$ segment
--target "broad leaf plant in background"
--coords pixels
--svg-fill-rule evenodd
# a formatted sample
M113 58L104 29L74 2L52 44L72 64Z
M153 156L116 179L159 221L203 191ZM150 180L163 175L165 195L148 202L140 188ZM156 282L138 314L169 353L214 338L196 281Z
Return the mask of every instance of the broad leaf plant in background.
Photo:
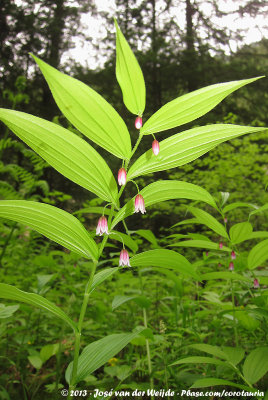
M103 365L125 347L128 343L141 334L145 336L150 386L154 387L145 306L144 311L144 327L138 327L131 332L110 335L89 344L80 352L80 345L83 323L90 295L95 288L120 269L129 268L135 269L155 267L174 270L197 281L218 278L208 274L204 277L200 276L197 266L192 264L176 250L158 248L129 256L128 245L128 231L125 219L135 213L150 213L150 205L172 199L186 199L207 204L224 216L216 201L205 189L187 182L170 180L156 181L140 190L134 179L143 175L178 167L198 158L222 142L250 133L259 132L265 128L220 124L197 127L175 134L161 141L160 133L192 121L208 112L232 92L261 77L212 85L181 96L163 106L144 123L142 118L146 103L146 90L143 75L139 65L116 21L116 76L121 89L125 106L134 116L138 137L133 147L131 137L124 121L113 107L101 96L85 84L60 72L37 57L33 57L43 73L59 109L75 128L89 139L123 161L119 171L112 171L100 154L87 142L74 133L56 124L28 114L8 109L0 109L0 119L13 132L48 163L67 178L98 196L106 204L96 226L96 242L93 231L89 233L76 217L56 207L41 202L22 200L1 200L0 205L0 216L24 224L79 255L93 261L85 291L78 322L74 322L62 309L39 294L24 292L11 285L0 283L0 298L20 301L45 310L64 321L74 332L74 356L66 371L65 377L69 387L69 395L85 377ZM197 221L206 225L229 243L230 248L220 244L220 250L230 252L235 257L233 245L247 239L242 235L252 235L248 223L234 225L228 234L226 227L204 211L194 207L188 208ZM100 260L108 240L115 237L123 243L117 267L102 269ZM259 266L267 256L267 239L251 250L249 257L249 270ZM201 247L205 249L219 249L219 244L200 239L173 243L173 247ZM152 135L152 147L135 160L135 153L144 135ZM173 364L196 362L227 363L228 354L217 352L222 361L207 361L204 356L179 360ZM135 183L137 190L136 196L125 204L121 204L120 199L126 185ZM115 232L115 226L122 221L127 234ZM252 388L253 380L247 379L247 387ZM207 347L197 349L209 352ZM229 359L230 368L236 368Z

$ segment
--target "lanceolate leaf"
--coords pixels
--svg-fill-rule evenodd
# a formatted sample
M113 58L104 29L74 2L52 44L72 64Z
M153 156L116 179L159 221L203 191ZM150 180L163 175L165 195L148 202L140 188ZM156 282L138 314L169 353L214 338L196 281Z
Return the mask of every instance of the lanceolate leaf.
M85 347L78 360L78 368L76 381L75 384L79 382L99 368L119 352L130 342L142 332L146 328L141 328L143 329L138 329L133 332L129 333L112 334L92 343ZM72 370L73 363L70 363L66 371L65 379L69 384Z
M76 325L61 309L54 304L43 297L37 294L25 292L20 290L13 286L6 284L0 283L0 298L14 300L29 304L35 307L41 308L53 314L64 321L71 326L74 331L78 331Z
M221 279L228 280L232 280L245 281L250 283L251 281L251 279L243 275L241 275L232 271L221 271L217 272L211 272L203 274L202 275L202 280L206 281L209 280L217 280Z
M116 33L116 77L122 91L124 103L130 112L136 115L142 115L145 108L146 92L144 79L143 74L136 58L127 42L118 25L115 19Z
M58 125L40 118L24 113L16 111L4 109L0 109L0 119L18 136L53 167L62 174L76 183L94 193L105 200L115 203L117 195L117 184L110 169L98 152L85 141L70 131Z
M222 386L226 387L227 386L236 387L242 389L246 390L245 391L255 392L258 390L247 386L239 384L234 383L234 382L222 379L216 378L205 378L203 379L199 379L196 381L194 383L191 387L192 388L212 387L217 386Z
M149 266L156 267L160 267L175 270L185 275L193 277L198 280L200 280L200 276L198 274L195 269L185 257L171 250L161 249L155 249L157 250L152 250L137 254L130 259L130 265L133 267L138 266L145 267Z
M244 363L243 367L243 371L244 375L248 382L252 384L254 384L258 381L267 373L268 369L268 347L259 347L261 348L254 349L247 357Z
M2 200L0 203L0 217L10 219L26 225L52 240L73 251L85 257L96 259L98 258L98 247L80 222L72 215L56 207L46 204L31 201L19 200Z
M62 112L71 123L87 137L111 153L120 158L129 158L131 151L131 144L128 130L123 120L112 106L100 95L88 86L80 81L62 73L49 65L37 57L33 56L40 68L49 86L53 96L58 106Z
M183 364L209 364L222 365L226 367L228 367L228 365L226 362L219 360L215 358L207 357L196 356L192 356L190 357L184 358L177 361L169 365L171 366Z
M189 247L198 248L215 250L231 252L231 249L225 246L223 246L220 250L219 245L219 243L217 243L207 240L185 240L187 241L183 241L171 244L168 246L177 247Z
M153 153L151 148L141 156L137 160L130 168L127 175L128 179L132 179L138 176L146 174L169 169L184 165L206 153L224 141L232 139L248 133L258 132L267 129L263 128L250 127L226 124L218 124L214 125L209 125L195 128L178 133L160 142L160 152L156 157Z
M172 181L166 180L152 183L143 189L140 193L144 198L145 203L145 207L164 201L174 199L185 199L201 201L205 202L213 207L217 208L214 198L204 189L196 185L181 181ZM120 221L130 215L133 214L135 209L134 204L134 199L132 199L118 212L112 223L112 228Z
M212 216L208 213L204 211L194 207L189 207L189 211L195 216L200 223L205 225L221 236L227 238L228 238L228 235L224 226L220 223Z
M253 269L257 267L262 265L268 258L268 240L264 240L252 248L248 256L248 265L249 269Z
M162 107L154 114L148 120L141 129L141 133L146 134L150 134L162 131L176 127L194 120L205 114L213 108L219 103L228 95L234 91L245 85L255 81L261 77L237 81L215 84L184 95L166 104Z
M113 268L106 268L95 274L93 280L90 291L91 294L96 288L97 287L107 279L116 273L119 269L119 267L115 267Z

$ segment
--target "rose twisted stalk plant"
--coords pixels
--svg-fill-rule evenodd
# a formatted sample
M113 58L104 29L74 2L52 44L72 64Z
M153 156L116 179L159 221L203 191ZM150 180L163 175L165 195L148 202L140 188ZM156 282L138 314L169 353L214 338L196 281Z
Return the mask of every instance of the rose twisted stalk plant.
M90 276L86 286L78 323L76 323L57 306L40 295L24 292L11 285L0 284L0 297L23 302L45 309L64 321L73 329L75 336L74 359L66 371L66 379L72 391L82 379L100 367L123 348L145 328L135 329L131 332L110 335L90 344L80 353L80 342L83 323L90 294L106 279L125 266L138 267L158 267L172 269L198 280L201 279L195 267L184 257L174 250L156 249L137 254L130 258L124 244L120 254L119 267L108 268L95 272L109 236L115 235L123 240L123 236L113 230L116 225L135 212L145 213L145 208L162 201L181 198L204 202L218 210L214 199L204 188L185 182L168 180L155 182L145 187L130 201L121 208L120 197L127 183L142 175L172 168L189 163L225 141L249 133L261 131L265 128L220 124L197 127L172 135L159 143L153 134L185 124L207 113L233 91L260 78L255 78L212 85L177 98L163 106L143 124L142 116L145 108L145 85L143 75L139 65L127 42L115 21L116 29L116 76L122 91L124 104L130 112L136 116L134 125L139 131L139 136L133 148L128 130L123 120L113 107L101 96L85 84L56 70L37 57L33 56L40 68L49 86L57 105L68 120L83 134L98 145L122 160L122 166L118 172L119 192L113 173L105 161L90 144L72 132L56 124L26 113L5 109L0 109L0 120L53 167L67 178L95 194L107 203L109 217L101 216L97 224L96 235L103 235L102 242L98 245L80 222L72 215L53 206L36 202L20 200L4 200L0 202L0 216L26 225L81 256L92 260ZM129 166L144 134L153 136L152 147ZM149 373L152 374L148 340L146 340ZM150 375L151 387L153 381ZM145 327L147 323L145 313Z

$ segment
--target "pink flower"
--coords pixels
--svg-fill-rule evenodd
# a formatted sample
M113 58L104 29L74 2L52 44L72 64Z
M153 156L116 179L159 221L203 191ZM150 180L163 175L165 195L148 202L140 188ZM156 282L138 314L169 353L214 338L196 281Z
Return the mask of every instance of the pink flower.
M221 267L221 263L218 263L218 267Z
M223 247L223 243L221 242L219 242L219 249L222 249Z
M152 150L154 154L154 155L158 155L160 150L159 146L159 142L155 139L152 144Z
M104 233L108 234L108 224L107 220L105 216L103 216L99 218L96 230L96 235L100 235L100 236Z
M126 183L126 170L124 168L120 168L118 172L118 182L119 186L125 185Z
M231 258L232 260L236 259L236 255L234 251L232 251L231 254Z
M136 129L140 129L142 126L142 119L139 115L135 120L135 125Z
M229 265L229 270L232 271L234 270L234 265L232 261L231 261Z
M144 199L142 195L138 194L135 198L135 213L139 212L139 210L142 214L146 213Z
M225 224L226 222L227 224L228 220L225 216L224 221Z
M129 266L130 268L129 256L128 251L124 249L122 249L120 253L119 264L119 266Z
M259 282L257 278L255 278L254 281L254 288L259 288L260 287Z

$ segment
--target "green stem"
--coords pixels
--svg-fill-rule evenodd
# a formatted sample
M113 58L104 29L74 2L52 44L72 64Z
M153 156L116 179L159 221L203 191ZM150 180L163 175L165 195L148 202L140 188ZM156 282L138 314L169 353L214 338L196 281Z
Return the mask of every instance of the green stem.
M149 341L150 340L146 339L146 351L147 355L148 371L150 382L150 389L153 390L154 390L154 383L152 375L152 367L150 349ZM143 308L143 314L144 326L147 330L148 327L147 320L147 312L145 308ZM143 285L142 276L139 268L138 267L138 272L140 283L141 291L142 296L144 292L143 288ZM154 399L154 395L151 395L151 399L153 400Z
M235 301L234 296L233 285L232 280L230 281L231 287L232 304L233 308L233 324L234 328L235 340L236 347L238 347L238 338L237 327L235 317Z
M76 378L77 374L78 360L80 348L80 342L82 327L83 322L88 302L89 298L89 295L92 284L96 269L97 263L97 261L94 261L93 266L91 270L90 276L85 290L84 297L80 313L78 324L78 330L75 334L75 337L74 356L72 374L69 389L68 400L70 397L71 390L74 390L76 385Z
M74 390L76 386L76 381L78 365L78 361L80 348L80 343L82 327L83 322L88 302L89 298L90 291L92 284L97 264L96 259L93 263L93 267L90 274L90 277L86 286L84 297L80 313L78 324L78 329L75 335L74 356L72 372L67 400L71 398L71 390ZM120 198L125 186L124 184L121 188L117 196L115 204L112 204L108 221L108 227L110 227L115 207L117 207L117 203ZM127 169L129 162L131 158L135 152L142 138L141 133L131 153L130 159L126 163L125 168ZM99 253L99 257L100 257L104 249L106 243L108 239L108 235L105 235L100 246Z

